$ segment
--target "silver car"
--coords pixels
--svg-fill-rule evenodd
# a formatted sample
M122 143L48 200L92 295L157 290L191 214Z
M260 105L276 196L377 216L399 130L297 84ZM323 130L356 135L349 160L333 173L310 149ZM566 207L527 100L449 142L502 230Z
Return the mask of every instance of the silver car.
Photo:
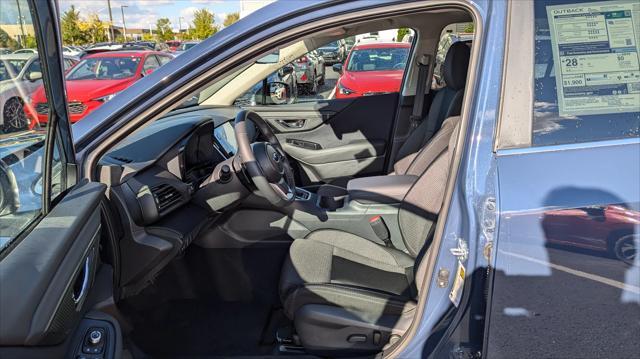
M300 57L292 63L294 67L298 86L298 91L303 94L305 93L314 94L318 93L318 87L323 85L325 81L325 61L323 57L314 50Z
M24 111L24 104L28 102L32 94L42 83L42 73L39 59L37 54L23 53L19 54L15 54L0 55L0 133L6 133L24 130L30 127L30 121L27 117ZM70 57L65 56L64 61L65 69L68 69L78 61Z

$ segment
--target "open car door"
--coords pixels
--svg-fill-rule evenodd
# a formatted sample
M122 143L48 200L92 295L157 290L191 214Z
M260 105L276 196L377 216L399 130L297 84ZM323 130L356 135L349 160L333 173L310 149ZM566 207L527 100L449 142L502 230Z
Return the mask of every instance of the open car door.
M78 182L76 161L67 110L64 85L64 66L56 0L20 0L1 3L3 13L16 15L16 22L22 22L27 35L9 43L16 48L34 47L36 42L40 72L33 73L28 81L44 87L48 99L46 108L37 108L38 112L48 112L47 124L32 123L36 118L29 118L30 94L26 87L15 81L17 97L13 98L23 112L4 112L3 122L17 124L11 129L4 125L0 140L0 358L42 357L46 358L96 356L104 359L118 356L120 337L118 322L103 314L94 314L88 311L102 298L95 294L106 289L109 294L113 287L113 275L110 266L101 262L101 242L105 237L103 206L105 186L99 183ZM20 67L19 60L6 66Z

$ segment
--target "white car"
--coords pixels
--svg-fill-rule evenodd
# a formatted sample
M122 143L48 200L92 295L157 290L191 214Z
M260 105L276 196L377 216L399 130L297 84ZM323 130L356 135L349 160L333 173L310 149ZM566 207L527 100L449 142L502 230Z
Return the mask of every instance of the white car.
M37 49L31 48L22 48L24 49L20 49L13 52L13 54L37 54Z
M42 75L39 58L37 54L30 54L24 53L18 54L0 55L0 133L14 132L29 128L30 123L24 111L24 104L28 102L32 93L42 84ZM64 61L65 69L68 69L78 61L70 57L65 56Z

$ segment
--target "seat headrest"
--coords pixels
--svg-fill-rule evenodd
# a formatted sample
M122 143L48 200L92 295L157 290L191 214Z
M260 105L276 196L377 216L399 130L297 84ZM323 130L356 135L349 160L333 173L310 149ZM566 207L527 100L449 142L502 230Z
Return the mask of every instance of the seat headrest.
M468 45L463 42L457 42L451 45L447 53L443 64L442 65L442 72L446 86L455 90L459 90L464 88L466 81L470 56L470 49Z

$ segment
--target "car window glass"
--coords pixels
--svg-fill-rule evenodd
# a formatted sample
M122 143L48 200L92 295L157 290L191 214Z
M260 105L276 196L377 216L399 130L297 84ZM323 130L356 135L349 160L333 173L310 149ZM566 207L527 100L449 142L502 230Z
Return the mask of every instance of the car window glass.
M160 64L155 56L152 55L147 57L144 63L143 67L143 71L155 70L156 69L161 66L160 65Z
M0 252L33 222L42 216L42 177L44 164L45 142L48 135L47 128L49 113L49 102L44 89L42 78L44 69L34 49L37 45L30 8L26 0L2 2L2 9L7 15L16 14L13 23L23 22L25 36L9 37L0 37L0 47L7 48L13 51L25 49L26 54L9 53L0 56L0 77L9 76L14 79L0 87ZM64 164L66 160L58 149L61 144L57 142L54 146L52 177L51 199L56 199L65 189ZM24 71L24 77L17 79L19 71ZM19 12L23 14L21 21L16 17Z
M96 57L84 59L71 70L66 77L67 80L113 80L129 78L135 75L140 61L140 57Z
M399 92L411 47L408 36L414 32L410 29L402 28L366 33L328 42L301 55L292 62L272 72L266 77L249 84L238 84L248 89L242 95L236 98L234 105L239 106L268 105L279 105L364 96L369 96Z
M555 1L535 1L535 39L534 94L532 146L540 146L633 137L640 137L640 33L637 29L640 22L640 5L634 1L589 2L589 12L585 11L584 2L574 1L562 4ZM572 36L566 31L573 27Z
M161 66L166 64L167 63L171 61L171 58L167 56L163 56L162 55L158 56L160 63Z

